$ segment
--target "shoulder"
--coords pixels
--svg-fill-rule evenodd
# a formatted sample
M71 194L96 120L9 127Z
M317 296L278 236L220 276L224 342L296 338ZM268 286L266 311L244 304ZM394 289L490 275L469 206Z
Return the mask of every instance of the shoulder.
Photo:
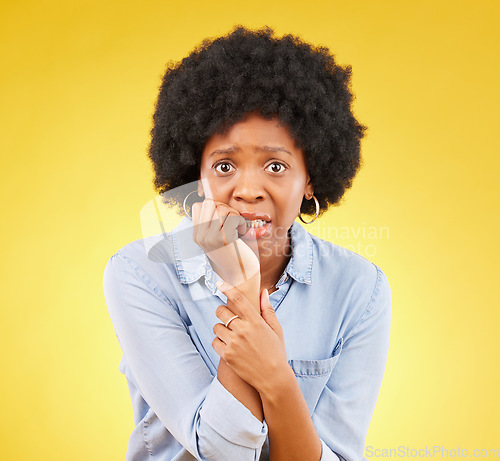
M376 310L390 310L392 298L390 286L387 276L379 266L360 255L339 245L322 239L309 233L312 242L313 254L313 283L320 290L330 293L338 299L343 301L342 305L346 315L361 321Z
M373 263L361 255L334 243L323 239L312 234L308 233L312 243L313 255L314 264L320 269L326 270L330 274L343 277L342 279L352 281L375 277L378 267Z
M158 294L169 289L165 286L167 279L171 282L176 279L175 258L170 233L166 233L135 240L123 246L110 256L104 270L104 280L106 286L106 281L113 280L122 284L132 283L136 279L141 279L143 283Z

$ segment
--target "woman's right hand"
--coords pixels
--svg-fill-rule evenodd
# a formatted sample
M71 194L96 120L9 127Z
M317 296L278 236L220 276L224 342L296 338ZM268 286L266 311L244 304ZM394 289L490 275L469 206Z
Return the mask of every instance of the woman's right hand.
M238 233L243 234L247 231L245 220L238 211L226 204L206 197L202 203L198 202L192 205L193 233L193 239L202 249L222 274L218 274L233 286L238 286L255 277L260 288L260 266L256 241L254 250L239 238Z

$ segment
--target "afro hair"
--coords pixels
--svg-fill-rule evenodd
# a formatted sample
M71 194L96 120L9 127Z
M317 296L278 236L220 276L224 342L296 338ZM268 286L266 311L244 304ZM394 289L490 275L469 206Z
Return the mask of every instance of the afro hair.
M314 193L320 204L320 216L331 205L338 204L346 189L350 188L354 177L361 166L360 143L366 128L355 119L351 109L353 95L350 90L351 66L339 66L327 47L315 47L290 34L277 39L269 26L254 32L238 24L229 34L211 40L206 39L178 64L170 62L163 77L155 109L148 156L153 165L155 190L160 194L171 191L170 202L181 208L187 189L179 187L197 181L199 176L202 151L207 140L215 133L223 133L251 112L258 111L265 118L277 117L288 129L297 146L304 151L307 169L312 181ZM315 214L315 208L313 201L303 199L300 213Z

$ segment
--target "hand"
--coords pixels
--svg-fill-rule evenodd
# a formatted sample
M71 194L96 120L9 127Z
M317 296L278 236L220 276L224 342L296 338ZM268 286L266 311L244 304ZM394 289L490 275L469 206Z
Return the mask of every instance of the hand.
M202 249L222 274L222 278L229 281L232 285L237 286L241 284L260 273L260 266L256 242L245 243L239 238L238 233L243 235L246 231L246 222L239 212L228 205L206 197L203 203L197 202L192 206L193 230L193 239ZM258 282L260 286L260 276ZM255 248L253 250L249 245Z
M259 393L266 392L272 385L274 381L290 371L287 359L283 331L270 302L267 290L263 290L260 296L261 316L254 308L250 302L241 291L225 282L219 288L227 297L228 306L220 305L216 311L216 315L223 323L217 323L213 329L216 336L212 343L213 348L222 359L245 381L256 389ZM239 315L226 328L225 325L234 315Z

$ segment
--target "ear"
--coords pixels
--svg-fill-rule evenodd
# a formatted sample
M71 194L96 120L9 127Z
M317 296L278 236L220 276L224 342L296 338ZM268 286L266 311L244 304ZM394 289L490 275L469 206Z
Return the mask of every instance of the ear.
M307 177L307 181L306 186L304 190L304 195L307 200L310 200L312 197L314 193L314 189L311 178L310 177L308 173Z

